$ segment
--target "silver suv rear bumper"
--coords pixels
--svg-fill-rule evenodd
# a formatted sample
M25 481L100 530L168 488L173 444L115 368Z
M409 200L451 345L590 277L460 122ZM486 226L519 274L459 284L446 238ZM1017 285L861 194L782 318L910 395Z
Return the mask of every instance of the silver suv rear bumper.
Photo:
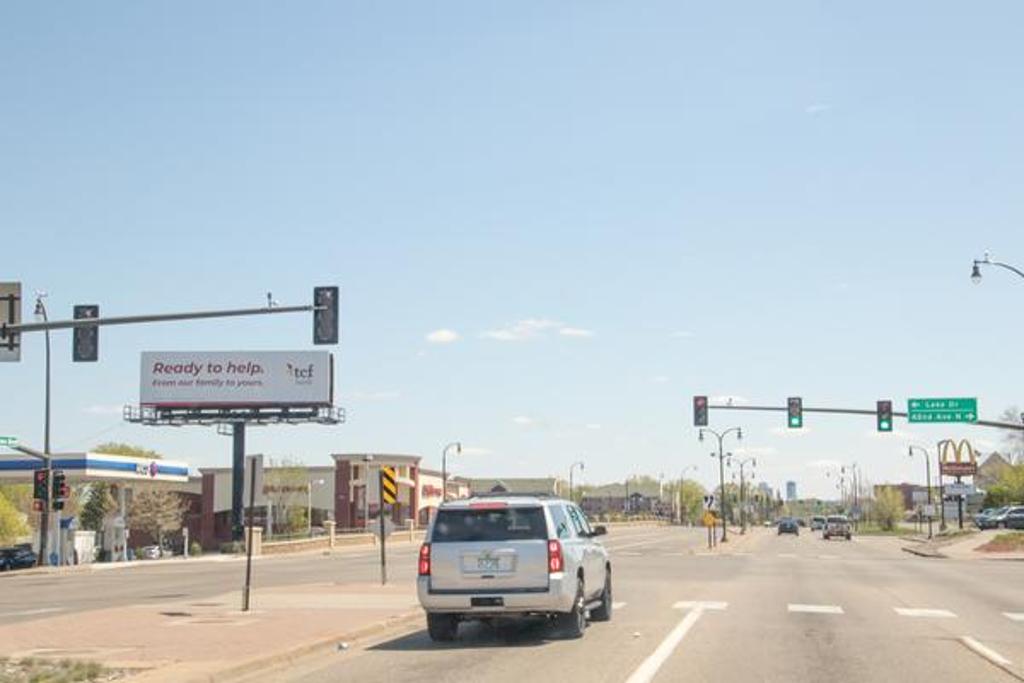
M505 591L466 590L462 591L431 591L430 577L418 577L417 588L419 601L424 610L428 612L488 615L507 615L537 613L561 613L570 611L576 594L576 584L575 577L559 573L549 575L549 583L546 588ZM473 606L473 598L501 598L501 605Z

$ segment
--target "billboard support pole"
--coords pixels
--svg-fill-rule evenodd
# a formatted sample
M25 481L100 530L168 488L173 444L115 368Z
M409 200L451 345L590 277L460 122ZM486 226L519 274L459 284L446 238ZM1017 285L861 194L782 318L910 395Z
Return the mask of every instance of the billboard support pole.
M232 529L232 541L242 541L244 533L243 517L245 438L245 422L234 422L233 427L233 457L232 480L232 507L231 511Z

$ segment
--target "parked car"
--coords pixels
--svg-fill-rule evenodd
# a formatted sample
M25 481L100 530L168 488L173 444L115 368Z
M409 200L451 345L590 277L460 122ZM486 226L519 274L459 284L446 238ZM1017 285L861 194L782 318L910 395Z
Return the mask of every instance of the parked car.
M820 530L824 529L826 522L826 518L823 516L812 516L811 523L810 527L812 531Z
M154 545L143 546L138 549L136 557L139 559L144 559L148 560L159 559L164 556L165 551L160 548L160 546L154 544Z
M35 566L37 558L35 553L29 545L20 545L13 547L0 548L0 571L6 571L27 568Z
M1007 506L1003 511L986 519L994 525L986 528L1013 529L1024 529L1024 506Z
M588 619L607 622L612 616L612 573L608 552L596 538L606 533L604 526L591 527L578 505L556 498L502 494L442 503L419 552L417 589L419 601L426 613L429 637L436 641L452 641L457 635L459 622L473 619L541 615L552 619L566 637L582 637Z
M973 516L973 521L975 525L979 528L983 528L981 525L986 518L995 512L999 508L985 508Z
M852 537L851 525L848 518L843 515L835 515L833 516L828 516L826 520L826 524L823 530L823 539L828 540L834 537L841 537L851 541Z
M789 518L784 518L779 522L778 529L778 535L786 533L791 533L795 535L799 535L799 526L796 520Z
M1022 507L1020 504L1011 504L995 509L990 514L977 518L975 522L979 529L985 529L1006 528L1006 517L1011 510Z

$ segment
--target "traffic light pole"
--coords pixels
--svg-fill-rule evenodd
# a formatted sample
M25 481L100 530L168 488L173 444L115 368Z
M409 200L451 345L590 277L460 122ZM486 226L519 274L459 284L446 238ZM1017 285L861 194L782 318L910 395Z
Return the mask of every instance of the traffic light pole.
M844 414L877 416L877 409L823 408L816 408L803 406L802 413L809 413ZM708 404L707 408L717 410L750 411L787 412L789 406L768 406L712 405ZM1024 424L979 419L973 422L959 423L968 426L992 427L1007 430L1024 431ZM897 417L909 417L906 412L893 411L892 416Z
M42 506L39 531L40 535L38 565L44 567L47 563L47 540L50 533L50 509L52 502L51 477L51 446L50 442L51 426L51 342L48 328L45 333L45 352L44 429L43 466L47 473L47 495L42 502ZM36 303L36 311L47 323L48 317L42 296L37 296Z

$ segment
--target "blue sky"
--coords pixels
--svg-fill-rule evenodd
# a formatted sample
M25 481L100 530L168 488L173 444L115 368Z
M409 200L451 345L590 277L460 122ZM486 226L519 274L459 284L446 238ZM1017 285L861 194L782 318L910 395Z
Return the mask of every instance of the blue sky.
M0 278L48 292L53 317L69 316L73 303L97 303L109 314L262 304L267 289L282 303L306 303L315 284L339 284L344 294L337 380L350 421L342 427L263 428L252 431L251 450L322 463L330 452L373 450L422 453L436 466L441 446L458 438L471 448L452 468L469 475L559 475L582 456L590 482L675 471L693 462L706 483L716 472L690 424L690 396L699 393L780 404L791 394L808 404L870 406L879 398L976 394L985 418L1019 402L1022 280L992 271L978 288L968 280L970 261L985 252L1024 264L1024 137L1020 136L1024 66L1020 3L741 3L718 7L700 3L252 3L100 4L7 3L0 10ZM120 406L138 399L138 352L153 349L285 349L310 347L310 320L297 316L102 330L100 364L71 364L69 333L55 333L54 445L79 450L107 438L143 443L195 465L227 464L230 443L211 429L146 429L121 423ZM826 495L828 462L860 462L869 480L920 479L923 466L905 456L906 441L968 435L991 448L1001 437L988 429L907 428L876 437L872 418L809 417L803 434L786 433L780 416L712 414L716 426L743 425L761 477L776 486L795 478L805 493ZM0 432L42 440L42 337L29 338L22 363L0 366L4 397ZM458 333L448 344L427 340L438 329Z

